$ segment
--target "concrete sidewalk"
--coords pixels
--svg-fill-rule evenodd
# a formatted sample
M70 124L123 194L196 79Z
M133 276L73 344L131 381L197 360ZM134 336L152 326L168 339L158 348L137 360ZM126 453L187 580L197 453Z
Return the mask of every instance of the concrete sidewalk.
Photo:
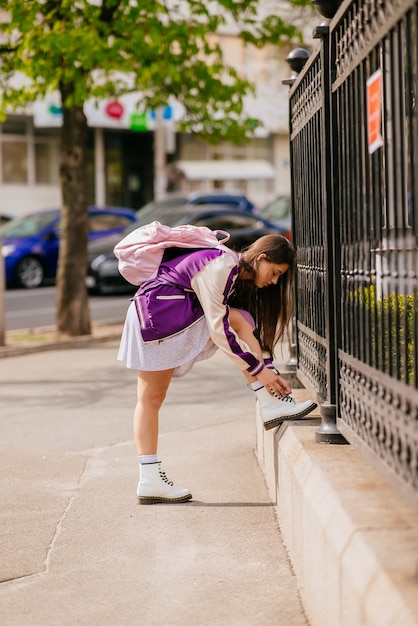
M132 415L135 402L135 374L116 361L117 340L0 359L0 476L2 500L1 514L0 619L2 626L53 626L59 625L122 626L145 624L152 626L304 626L308 623L275 517L275 511L255 456L255 401L238 370L221 354L195 367L187 377L173 382L161 418L160 458L170 479L192 491L194 499L188 504L143 506L136 505L137 464L131 429Z

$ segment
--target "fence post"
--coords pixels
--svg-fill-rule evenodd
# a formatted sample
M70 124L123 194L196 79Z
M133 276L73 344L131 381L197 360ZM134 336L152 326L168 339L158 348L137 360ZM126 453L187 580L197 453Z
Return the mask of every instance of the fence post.
M301 71L309 58L310 54L305 48L296 48L291 51L285 60L292 71L291 77L281 80L282 84L288 85L290 88L297 79L298 75ZM288 338L288 342L289 358L286 365L291 372L295 374L297 367L297 322L296 315L292 317L291 326L291 333ZM290 125L290 111L289 113L289 127ZM293 208L291 212L293 222ZM293 148L290 142L290 150ZM291 227L293 233L293 224ZM296 382L296 377L294 377Z
M338 311L337 303L339 296L338 284L336 278L339 268L339 233L335 210L334 197L334 155L333 126L334 116L332 110L330 40L330 27L328 21L322 23L314 29L314 37L322 39L321 52L321 67L323 132L321 140L323 154L326 154L322 183L324 187L322 197L326 200L322 208L325 213L325 235L327 279L326 284L326 335L328 347L327 372L327 400L320 405L321 423L315 434L315 442L322 444L347 444L346 440L339 431L336 423L338 392L339 369L338 364L338 337L337 333L338 323L337 317ZM327 18L331 18L335 13L340 3L336 0L333 7L318 0L315 4L319 12ZM326 9L323 8L322 4L326 4Z

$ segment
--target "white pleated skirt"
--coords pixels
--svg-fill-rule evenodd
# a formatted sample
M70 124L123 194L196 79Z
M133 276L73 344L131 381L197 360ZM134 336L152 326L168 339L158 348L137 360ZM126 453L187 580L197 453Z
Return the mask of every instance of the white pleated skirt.
M120 343L117 359L126 363L126 368L142 371L159 371L174 368L173 377L179 378L187 374L196 362L209 358L216 352L217 347L211 340L207 323L204 317L189 328L174 336L157 342L144 343L140 330L139 322L134 302L132 302L128 309Z

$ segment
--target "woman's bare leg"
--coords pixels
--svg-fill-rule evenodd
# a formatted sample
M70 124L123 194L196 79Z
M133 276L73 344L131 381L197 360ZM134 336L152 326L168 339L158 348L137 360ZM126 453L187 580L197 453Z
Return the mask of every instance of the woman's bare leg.
M137 402L134 414L134 436L137 449L139 455L150 455L157 454L158 439L159 411L164 400L173 374L173 369L160 371L148 372L138 371L137 394Z
M175 487L172 481L168 480L161 468L161 463L156 460L145 460L144 457L157 456L159 411L164 400L173 374L173 369L163 371L149 372L138 372L138 399L134 414L134 435L138 453L140 474L137 490L138 503L143 504L154 504L160 502L186 502L193 497L188 489Z

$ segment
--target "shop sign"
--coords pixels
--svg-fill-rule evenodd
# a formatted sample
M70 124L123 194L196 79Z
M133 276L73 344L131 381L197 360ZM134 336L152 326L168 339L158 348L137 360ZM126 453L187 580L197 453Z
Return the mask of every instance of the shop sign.
M379 69L370 76L366 83L367 107L367 120L368 142L368 149L369 155L373 153L384 144L382 133L382 85L383 79L382 70Z
M127 94L117 99L96 101L90 100L85 103L84 110L89 127L127 129L138 132L150 131L154 130L156 122L156 111L144 112L138 111L138 94ZM62 110L56 99L34 102L33 110L35 127L60 127L62 123ZM163 119L165 124L171 124L174 117L172 106L166 106L163 110ZM178 114L177 119L182 116Z

